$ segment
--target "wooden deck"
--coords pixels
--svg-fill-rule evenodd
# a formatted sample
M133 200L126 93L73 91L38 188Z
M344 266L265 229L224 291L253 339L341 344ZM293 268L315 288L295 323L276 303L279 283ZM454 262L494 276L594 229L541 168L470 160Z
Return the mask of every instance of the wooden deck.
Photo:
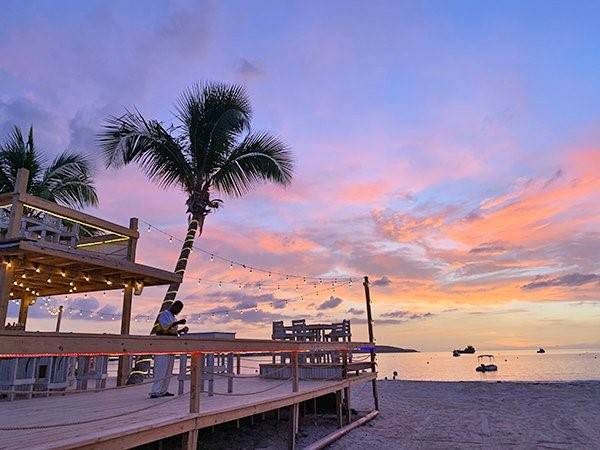
M183 395L169 398L148 399L149 385L134 386L97 392L89 392L0 403L0 435L0 448L61 449L86 447L96 449L124 449L205 427L292 405L296 403L338 391L353 384L367 382L375 378L376 373L364 373L344 380L328 381L300 381L298 392L292 392L292 381L271 380L254 377L246 378L236 378L234 382L234 395L201 395L199 414L189 413L190 396L188 383ZM215 379L215 393L227 392L227 381L223 378ZM171 392L177 392L177 380L175 376L171 382ZM30 428L18 430L4 430L11 427ZM51 426L66 423L71 424L64 426ZM239 395L253 392L258 392L250 395Z

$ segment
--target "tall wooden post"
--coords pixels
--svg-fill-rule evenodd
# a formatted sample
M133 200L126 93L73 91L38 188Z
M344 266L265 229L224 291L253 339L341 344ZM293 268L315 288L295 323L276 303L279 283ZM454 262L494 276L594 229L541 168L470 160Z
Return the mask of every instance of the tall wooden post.
M55 330L57 333L60 332L60 329L63 311L65 306L61 305L59 307L57 318L56 326L56 330Z
M372 347L370 351L371 363L371 368L373 373L377 372L376 371L376 356L374 348L375 344L373 329L373 324L371 306L371 300L369 286L369 281L368 276L365 276L363 284L365 292L366 307L368 328L369 340ZM372 382L372 387L374 402L375 410L379 410L378 394L376 378Z
M6 236L7 240L18 239L21 234L21 222L24 207L19 194L26 193L29 176L29 171L21 167L17 172L13 195L7 234ZM6 319L14 275L14 271L16 262L6 261L0 268L0 329L4 329L6 323Z
M132 285L133 281L132 279L124 289L122 309L121 330L121 335L128 335L130 332L132 305L132 299L134 286ZM117 373L117 386L125 385L129 376L130 368L130 356L123 355L119 357ZM127 250L127 261L135 262L137 242L137 238L129 238ZM129 229L137 231L138 227L138 218L130 218Z

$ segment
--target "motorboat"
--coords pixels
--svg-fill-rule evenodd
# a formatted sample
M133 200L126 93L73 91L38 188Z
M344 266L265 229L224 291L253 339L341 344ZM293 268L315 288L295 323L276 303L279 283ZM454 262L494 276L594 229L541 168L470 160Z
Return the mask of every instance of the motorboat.
M454 350L453 353L453 357L459 357L461 355L460 351L456 350Z
M497 371L498 369L494 362L494 355L478 355L478 362L480 364L476 367L476 371L481 372Z
M545 353L545 350L543 348L538 348L540 349L536 351L538 352L536 353L541 354Z

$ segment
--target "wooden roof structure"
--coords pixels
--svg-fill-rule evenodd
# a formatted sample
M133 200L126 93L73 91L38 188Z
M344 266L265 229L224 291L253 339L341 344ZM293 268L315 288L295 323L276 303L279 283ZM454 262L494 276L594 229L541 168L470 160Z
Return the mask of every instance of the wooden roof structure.
M139 234L137 230L138 220L132 217L128 228L45 200L26 193L29 171L20 168L15 185L15 192L0 195L0 302L0 329L5 327L8 302L12 299L20 299L19 325L25 326L28 306L38 297L112 290L124 290L122 333L128 333L131 310L131 297L134 293L139 295L145 286L156 286L182 282L181 275L135 262L136 247Z

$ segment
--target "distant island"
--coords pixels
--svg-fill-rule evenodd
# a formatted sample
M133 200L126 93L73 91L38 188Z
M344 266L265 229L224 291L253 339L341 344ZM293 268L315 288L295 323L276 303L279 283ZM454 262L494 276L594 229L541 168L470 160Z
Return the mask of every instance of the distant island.
M418 350L412 349L407 349L393 346L385 345L376 345L374 349L376 353L414 353L418 352ZM356 353L368 353L368 351L356 351Z

